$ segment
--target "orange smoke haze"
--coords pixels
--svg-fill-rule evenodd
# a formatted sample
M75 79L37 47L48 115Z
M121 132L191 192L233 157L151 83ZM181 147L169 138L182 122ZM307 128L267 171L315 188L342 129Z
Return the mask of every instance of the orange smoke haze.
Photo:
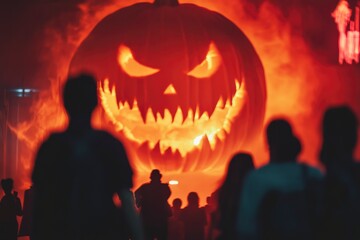
M292 122L294 130L304 144L301 159L318 167L317 156L321 144L320 133L321 118L325 109L330 105L346 103L350 105L360 117L360 79L359 66L336 66L322 62L320 57L309 47L303 35L296 28L306 20L301 19L301 15L295 8L291 12L291 17L286 16L278 7L269 1L265 1L256 11L255 16L249 12L249 2L233 0L214 1L210 0L180 0L180 3L193 3L218 12L230 19L245 33L252 42L262 61L265 70L268 96L267 103L265 124L272 118L278 116L285 116ZM92 0L78 5L74 13L61 12L41 30L42 42L41 61L48 63L39 70L43 72L37 76L45 76L40 84L44 89L32 106L29 120L11 127L25 146L20 158L22 167L15 178L19 188L24 189L30 186L30 176L34 155L39 144L52 130L64 128L67 120L62 107L60 94L62 84L67 75L68 67L74 53L81 42L101 19L111 13L123 7L139 2L135 0L123 0L116 3L110 1L97 6ZM179 185L173 186L174 197L180 196L185 202L186 194L190 191L196 191L200 193L202 204L209 194L217 187L221 180L224 172L204 173L183 176L183 182L179 181ZM252 152L258 166L267 162L267 152L263 136L259 136L258 141L248 150ZM137 173L136 186L145 181L149 180L148 173ZM165 172L163 181L178 180L182 176L167 176ZM94 121L99 128L103 126L98 116ZM360 158L360 148L357 147L357 157ZM97 116L103 114L102 110L97 110ZM224 169L227 163L229 159L224 159ZM67 20L69 16L76 20L71 21ZM184 186L191 183L191 186ZM337 48L337 44L332 47Z

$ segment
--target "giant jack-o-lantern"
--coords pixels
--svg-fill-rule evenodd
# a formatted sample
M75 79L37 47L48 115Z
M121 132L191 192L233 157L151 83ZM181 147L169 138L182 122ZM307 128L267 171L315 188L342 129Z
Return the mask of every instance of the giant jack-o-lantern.
M189 171L214 169L224 164L232 154L251 142L262 128L266 97L264 74L261 62L253 47L247 38L236 25L220 14L192 4L180 4L175 0L155 0L155 3L140 3L121 9L102 20L82 43L74 56L70 68L70 74L83 70L93 72L99 80L99 96L107 117L111 120L119 134L123 135L133 159L132 160L137 169L149 170L156 167L168 171Z

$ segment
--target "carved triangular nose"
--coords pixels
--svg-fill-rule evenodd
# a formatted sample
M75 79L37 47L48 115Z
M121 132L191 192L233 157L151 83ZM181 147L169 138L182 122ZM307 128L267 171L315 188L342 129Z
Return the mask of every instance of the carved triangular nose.
M165 90L163 94L168 95L173 95L177 93L173 85L171 83Z

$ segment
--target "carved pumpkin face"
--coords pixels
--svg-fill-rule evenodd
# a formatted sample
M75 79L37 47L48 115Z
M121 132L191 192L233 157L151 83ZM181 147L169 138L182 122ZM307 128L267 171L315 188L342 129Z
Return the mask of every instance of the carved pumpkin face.
M263 70L260 60L248 39L233 23L218 13L190 4L179 4L171 0L172 6L156 1L155 4L141 3L122 9L110 15L100 22L80 46L71 63L70 72L87 71L93 72L100 81L99 93L104 110L115 126L117 131L128 140L134 163L140 169L148 170L155 167L165 170L187 171L204 170L223 165L229 157L253 139L262 128L266 95Z

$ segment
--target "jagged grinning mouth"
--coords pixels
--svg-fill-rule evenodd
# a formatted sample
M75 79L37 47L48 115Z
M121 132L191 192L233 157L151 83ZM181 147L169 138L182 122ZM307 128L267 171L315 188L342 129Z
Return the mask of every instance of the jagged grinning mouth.
M230 133L234 117L238 115L243 106L246 93L244 80L240 86L239 80L235 79L236 87L236 92L231 99L225 99L219 98L215 109L210 117L206 111L200 116L198 108L194 111L190 108L186 114L179 107L173 116L168 109L164 109L164 113L153 113L152 109L148 108L145 119L142 118L136 98L131 107L128 102L117 102L115 87L113 85L110 90L108 79L104 79L103 83L99 85L99 92L102 105L107 115L115 126L117 131L122 131L127 138L140 144L147 143L150 149L154 149L157 144L159 144L162 155L169 147L173 153L178 151L182 157L196 148L201 148L203 141L208 140L213 150L219 142L223 142L229 132Z

